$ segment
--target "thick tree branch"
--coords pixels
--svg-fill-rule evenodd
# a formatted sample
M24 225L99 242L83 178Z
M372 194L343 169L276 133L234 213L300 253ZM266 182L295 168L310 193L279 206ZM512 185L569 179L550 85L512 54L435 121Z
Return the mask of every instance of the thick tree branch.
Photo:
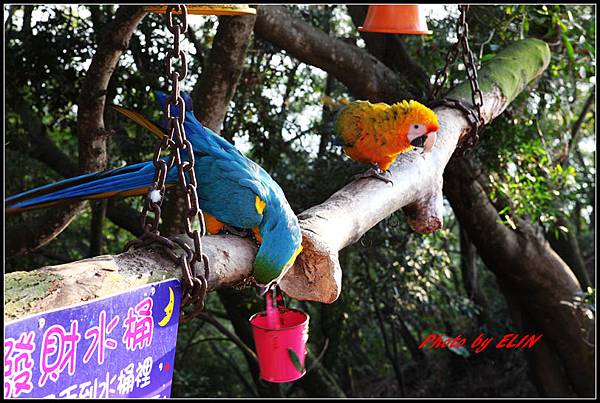
M7 255L15 256L28 254L46 245L58 236L61 232L65 230L72 221L86 206L82 203L76 203L70 205L48 210L41 214L28 217L18 224L14 225L8 225L6 229L5 247Z
M573 304L575 294L582 292L578 282L571 270L553 250L541 234L527 221L517 219L517 230L513 230L501 223L496 209L490 201L479 180L487 175L479 175L479 167L468 160L455 160L447 167L445 192L461 224L468 232L485 264L512 290L522 310L527 313L536 331L544 334L544 338L551 342L560 357L571 382L580 396L592 396L594 387L593 377L594 349L583 342L591 337L588 332L593 328L593 317L585 307L575 308Z
M304 250L281 283L282 289L293 298L331 303L335 301L341 291L341 269L338 259L338 251L360 239L362 235L379 222L402 207L409 207L409 222L416 231L431 232L441 228L442 175L460 137L469 131L468 122L458 110L443 107L436 110L440 124L439 139L431 153L422 156L415 150L401 155L391 169L394 186L375 179L363 179L352 182L331 196L327 201L300 214ZM549 61L549 52L546 44L537 40L525 40L516 43L501 52L479 72L484 93L483 114L487 123L502 112L519 91L545 69ZM213 271L210 281L211 289L239 284L250 276L256 249L249 240L224 235L205 237L204 251L209 255ZM124 271L133 266L137 274L142 272L146 279L153 278L159 273L161 278L179 274L172 262L157 258L156 253L141 250L106 258L99 262L93 259L42 270L49 273L68 269L75 273L79 270L86 277L90 267L108 261L112 271ZM504 69L499 65L508 60L520 60L508 73L509 77L503 76ZM501 252L511 256L517 253L518 245L507 246ZM497 237L505 237L506 227L494 228ZM103 290L107 292L117 292L116 285ZM464 90L459 87L454 92L459 95ZM411 215L412 210L420 213Z
M11 319L35 313L70 305L84 301L124 291L141 284L181 276L181 268L168 258L166 254L156 247L150 247L113 256L100 256L62 265L45 267L33 272L18 272L10 273L5 276L6 287L5 292L5 319ZM221 287L231 287L242 282L252 274L252 263L257 249L251 240L228 235L219 235L203 238L204 251L209 257L211 264L211 272L209 280L209 291Z
M364 50L328 35L319 29L288 13L283 6L258 6L256 23L254 28L256 35L284 49L298 59L308 64L321 68L346 85L357 98L391 103L408 97L400 84L399 77L390 69L381 62Z
M313 299L325 302L333 302L340 293L341 271L337 257L337 251L355 242L368 230L398 209L405 207L409 224L416 231L424 233L433 232L442 226L442 178L445 166L453 153L460 138L470 130L467 121L457 109L437 108L436 112L440 125L437 141L432 153L422 156L415 150L401 155L391 169L393 186L374 179L354 181L330 197L327 201L300 214L299 218L304 232L304 252L299 256L299 261L282 280L282 289L292 297L300 299ZM540 40L524 40L514 44L498 54L495 60L489 63L479 72L480 82L484 95L483 115L486 123L500 114L514 97L532 80L541 74L548 64L550 57L547 45ZM469 84L464 83L451 92L454 96L470 99ZM507 70L503 65L508 62L512 65ZM514 60L520 60L519 65L515 64Z
M56 145L47 134L47 130L37 115L31 113L31 109L24 107L19 109L22 120L28 133L28 137L36 140L31 141L27 149L30 156L42 162L59 174L66 178L73 177L78 175L78 169L77 164ZM123 202L112 198L108 203L107 208L107 217L117 225L137 236L141 235L141 225L139 219L139 213ZM31 238L31 228L36 228L43 227L42 223L47 223L49 218L45 215L27 224L26 233L22 236L16 236L13 238L27 239ZM17 249L21 250L21 254L32 251L26 247L21 248L14 239L14 246L6 250L9 255L17 254ZM49 234L47 244L59 234ZM12 234L19 230L15 227L11 227L8 232Z
M27 153L30 156L44 163L61 175L67 177L76 175L78 171L77 166L52 140L48 134L48 128L43 123L39 115L34 112L33 107L24 96L15 96L10 98L10 102L18 113L23 127L29 133L25 137L26 146L22 148L19 147L18 151Z
M78 106L79 165L81 172L92 172L106 168L107 159L106 146L108 133L105 129L103 117L108 84L113 72L122 53L127 49L131 36L138 24L146 14L142 6L120 6L113 21L107 26L98 48L92 60L84 81Z
M134 29L145 14L142 7L119 7L116 17L107 28L97 51L92 60L82 87L78 111L79 157L79 167L83 173L105 169L107 160L106 151L107 136L104 128L103 115L106 89L119 57L126 48ZM36 250L58 236L83 209L84 203L77 203L66 207L49 211L41 216L34 216L22 224L11 227L7 248L8 254L23 254ZM35 148L49 151L49 153L35 153L42 161L51 162L55 169L73 176L70 160L61 158L62 152L48 137L40 120L31 113L31 108L24 105L19 111L27 128L34 133L41 133L40 142Z
M84 208L84 203L80 203L46 211L41 214L37 213L26 213L23 221L8 220L7 226L6 251L7 255L24 255L36 250L47 244L57 237ZM52 141L47 134L47 128L33 111L31 105L27 103L23 97L16 97L13 101L25 129L29 132L30 146L27 150L31 156L44 162L52 162L56 167L56 171L68 171L76 167Z
M145 14L141 8L121 7L114 20L105 32L104 38L93 58L82 88L83 97L78 110L80 167L85 171L96 171L106 167L106 139L103 120L104 100L107 86L117 62L137 24ZM7 253L11 255L26 254L49 243L61 233L84 208L84 202L57 209L42 214L29 216L24 223L9 226L11 236L7 242ZM43 162L65 177L73 177L79 173L76 164L49 138L46 128L39 117L33 113L31 106L21 97L14 101L21 103L18 107L21 120L33 139L29 151L31 156ZM123 211L116 212L109 210L108 217L117 215L122 217L127 213ZM103 94L95 99L92 94Z

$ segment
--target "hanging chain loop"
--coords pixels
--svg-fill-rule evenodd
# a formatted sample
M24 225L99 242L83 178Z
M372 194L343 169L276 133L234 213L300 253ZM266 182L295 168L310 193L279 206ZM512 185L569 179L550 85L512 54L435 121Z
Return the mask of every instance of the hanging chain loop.
M466 17L469 5L459 5L460 15L457 25L457 41L449 50L447 54L444 67L436 71L436 74L430 95L429 107L446 106L461 110L464 114L471 126L471 132L469 136L459 144L458 148L463 155L473 148L479 138L479 132L484 122L482 114L483 99L483 95L478 82L477 69L472 51L469 46L468 39L469 32ZM440 93L448 77L448 68L455 63L459 53L462 53L464 64L471 89L471 105L459 99L441 97Z
M206 233L206 226L199 206L197 192L197 183L194 168L194 155L191 142L186 138L184 126L185 116L185 102L180 92L180 83L187 77L187 62L185 53L180 47L181 35L187 32L187 9L185 5L169 5L166 11L168 29L174 36L174 47L167 52L166 64L166 77L171 79L172 90L165 108L165 115L168 126L168 135L156 146L153 162L156 169L153 183L141 214L141 223L144 232L139 239L132 240L125 245L125 250L155 244L160 245L170 259L182 267L182 284L181 321L186 322L199 314L203 309L207 290L209 274L209 259L203 252L201 239ZM183 240L176 238L172 240L161 236L158 228L161 214L161 204L164 197L167 172L176 165L179 183L185 194L186 207L181 214L187 236L193 240L193 249ZM201 263L205 272L197 277L194 268L196 263ZM180 23L174 22L173 14L181 9ZM164 149L170 149L170 155L166 160L160 157ZM182 309L191 304L196 304L191 313L187 313ZM174 251L177 244L184 252L179 257ZM199 218L199 229L193 229L194 218ZM151 222L148 222L148 211L153 211L154 216ZM173 69L173 61L180 63L180 70ZM182 159L182 154L186 156L187 160Z

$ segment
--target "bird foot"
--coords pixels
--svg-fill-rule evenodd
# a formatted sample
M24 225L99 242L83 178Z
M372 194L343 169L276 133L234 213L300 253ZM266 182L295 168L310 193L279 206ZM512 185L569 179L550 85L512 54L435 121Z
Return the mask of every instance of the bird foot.
M231 226L228 225L224 225L223 228L224 231L233 235L245 238L247 237L251 237L253 235L251 231L247 229L244 229Z
M257 247L260 247L260 242L258 242L254 233L251 229L240 228L227 225L223 225L223 231L242 238L251 238L255 243Z
M388 175L391 176L391 174L389 170L384 171L380 169L377 167L373 167L362 173L353 176L354 179L359 179L373 177L381 180L387 183L391 183L393 187L393 181L384 175Z

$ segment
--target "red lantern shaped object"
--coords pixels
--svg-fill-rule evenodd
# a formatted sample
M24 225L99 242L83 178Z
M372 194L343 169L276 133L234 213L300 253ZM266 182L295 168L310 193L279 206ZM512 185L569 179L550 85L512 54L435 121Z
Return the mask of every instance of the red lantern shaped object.
M375 32L386 33L409 34L432 34L432 31L428 30L425 17L418 5L370 5L363 25L357 29L362 32Z

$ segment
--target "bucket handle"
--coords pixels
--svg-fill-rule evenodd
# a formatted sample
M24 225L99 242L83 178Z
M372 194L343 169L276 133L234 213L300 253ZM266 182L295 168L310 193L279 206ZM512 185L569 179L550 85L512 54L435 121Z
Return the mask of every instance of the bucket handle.
M279 310L285 309L285 305L282 292L279 286L276 286L271 289L272 295L269 302L271 302L273 307L278 309Z

